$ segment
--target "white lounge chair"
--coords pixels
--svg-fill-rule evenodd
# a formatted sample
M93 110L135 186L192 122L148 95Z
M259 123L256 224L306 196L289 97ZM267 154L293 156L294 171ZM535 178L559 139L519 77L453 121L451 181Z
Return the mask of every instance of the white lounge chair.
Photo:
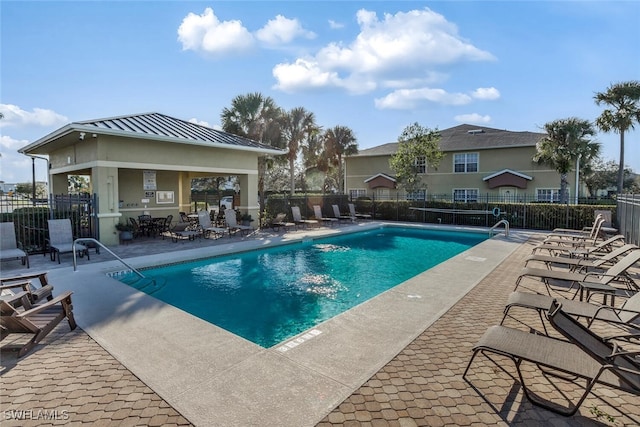
M217 237L223 237L227 229L220 227L215 226L211 223L210 214L205 211L199 211L198 216L199 224L202 229L205 238L208 238L212 234Z
M237 223L236 212L232 209L226 209L225 212L225 219L228 227L228 231L230 235L239 232L242 234L246 235L253 231L253 227L249 226L242 225Z

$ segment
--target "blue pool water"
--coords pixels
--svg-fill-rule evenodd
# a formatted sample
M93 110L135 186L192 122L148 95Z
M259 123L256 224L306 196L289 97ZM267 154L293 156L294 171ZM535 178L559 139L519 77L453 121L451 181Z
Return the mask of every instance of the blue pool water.
M139 280L134 274L122 276L118 279L165 302L181 309L264 347L270 347L353 307L448 259L484 240L489 236L482 234L389 227L321 239L144 270L147 279Z

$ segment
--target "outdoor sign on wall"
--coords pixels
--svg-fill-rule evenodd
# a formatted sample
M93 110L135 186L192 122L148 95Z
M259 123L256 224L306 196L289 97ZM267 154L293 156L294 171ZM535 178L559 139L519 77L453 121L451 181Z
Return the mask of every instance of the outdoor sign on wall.
M148 170L144 170L143 173L143 190L147 191L148 190L157 190L156 173L156 171Z

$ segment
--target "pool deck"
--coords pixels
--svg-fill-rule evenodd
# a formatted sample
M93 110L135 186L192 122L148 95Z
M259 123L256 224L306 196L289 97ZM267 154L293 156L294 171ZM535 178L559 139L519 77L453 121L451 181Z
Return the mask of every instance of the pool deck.
M259 426L410 425L534 424L542 421L568 425L601 425L603 418L589 409L594 406L615 417L616 425L638 425L640 416L637 397L608 390L588 398L577 416L568 419L529 405L515 381L494 371L488 363L476 362L472 377L476 389L460 378L474 344L487 327L500 321L502 307L529 250L527 240L536 233L512 232L509 237L497 236L316 327L312 331L271 348L262 348L106 276L107 272L121 270L123 266L104 251L88 260L80 258L75 273L68 253L60 267L43 256L33 255L31 272L46 269L57 293L72 289L75 315L80 328L70 333L65 322L23 359L3 354L0 376L0 417L5 425L43 425L42 419L28 421L7 418L8 411L32 410L31 417L43 410L65 411L53 424L138 425ZM159 239L111 248L135 267L163 264L337 233L380 226L370 221L348 226L281 233L262 232L252 237L176 243ZM25 271L17 262L3 263L3 276ZM620 408L630 416L622 416L614 408ZM549 389L542 381L541 392Z

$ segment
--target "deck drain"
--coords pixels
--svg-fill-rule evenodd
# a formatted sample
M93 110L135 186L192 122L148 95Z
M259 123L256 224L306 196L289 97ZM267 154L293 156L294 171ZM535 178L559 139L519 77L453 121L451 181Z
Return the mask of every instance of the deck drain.
M306 333L292 340L287 342L283 345L276 349L281 352L285 352L315 337L323 332L317 329L312 329Z

